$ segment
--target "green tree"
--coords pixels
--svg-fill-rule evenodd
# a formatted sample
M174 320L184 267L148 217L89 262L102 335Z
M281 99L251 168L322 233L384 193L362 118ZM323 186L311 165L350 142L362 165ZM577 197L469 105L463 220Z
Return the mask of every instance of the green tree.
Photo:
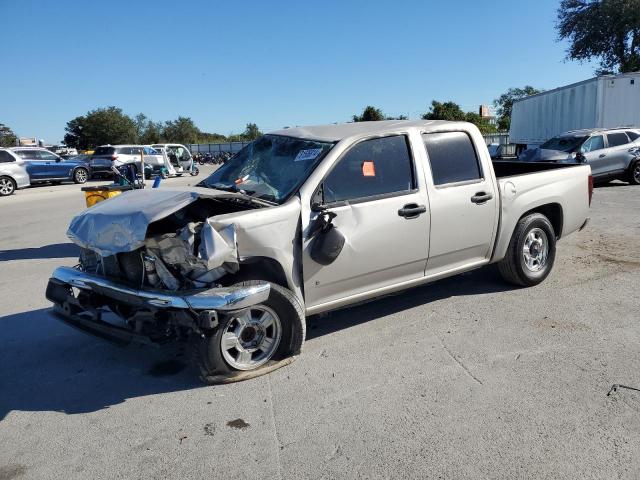
M64 139L66 145L81 149L92 149L100 145L107 144L135 143L137 139L137 129L134 120L122 112L120 108L112 106L105 108L101 108L90 111L85 115L74 118L67 123Z
M477 126L482 133L493 133L497 131L496 127L490 123L488 119L481 117L478 113L472 112L464 112L458 104L452 101L442 102L434 100L431 104L429 111L422 115L422 119L429 120L466 121L472 123Z
M426 120L437 120L460 121L466 121L466 113L462 111L459 105L452 101L444 102L439 102L433 99L429 111L422 115L422 118Z
M629 72L640 70L640 0L562 0L557 13L557 27L559 40L568 40L570 44L567 53L567 59L581 62L597 58L600 62L600 70L596 73Z
M380 121L385 119L385 118L381 110L371 105L365 107L361 115L353 115L352 118L353 122L374 121Z
M179 116L175 121L166 121L162 132L162 136L167 142L189 144L197 143L200 135L200 131L196 126L191 118Z
M242 134L247 141L252 141L262 136L262 132L259 130L258 126L254 123L248 123L246 126L245 130Z
M542 92L543 90L538 89L531 86L526 86L522 88L510 88L498 98L493 101L498 118L498 129L501 131L508 131L510 127L512 110L514 101Z
M11 147L16 146L17 142L17 137L14 133L11 128L1 123L0 124L0 147Z
M150 119L143 113L139 113L134 119L136 127L137 143L143 144L147 144L161 143L163 139L162 136L162 132L163 126L161 122L155 122Z
M481 133L485 134L494 133L498 131L495 125L490 123L489 119L481 117L479 113L473 112L467 112L465 115L465 121L472 123L477 126Z

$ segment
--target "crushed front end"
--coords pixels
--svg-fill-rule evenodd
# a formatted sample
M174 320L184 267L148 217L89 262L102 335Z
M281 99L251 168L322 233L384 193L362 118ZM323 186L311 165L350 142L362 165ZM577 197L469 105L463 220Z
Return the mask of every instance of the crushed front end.
M54 314L66 323L83 331L119 343L163 344L170 341L185 339L194 334L203 337L217 327L220 320L267 300L270 288L267 282L249 286L233 286L230 280L240 270L235 225L215 229L208 220L213 215L258 208L229 195L224 196L180 190L128 192L85 211L74 217L67 235L82 248L77 267L59 267L52 273L45 296L54 303Z

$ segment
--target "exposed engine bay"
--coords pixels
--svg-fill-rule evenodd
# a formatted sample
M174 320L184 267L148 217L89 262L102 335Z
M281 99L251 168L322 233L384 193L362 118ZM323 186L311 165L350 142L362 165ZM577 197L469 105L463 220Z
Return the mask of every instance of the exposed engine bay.
M90 221L81 222L76 216L69 230L69 236L83 247L80 259L80 266L83 271L125 281L137 287L161 289L172 291L209 288L218 285L217 281L227 274L237 273L239 269L239 259L236 228L234 224L215 228L209 220L214 216L246 210L261 208L260 204L251 203L234 197L227 196L219 198L197 198L173 213L154 221L155 217L151 216L141 225L140 218L132 231L123 233L122 217L115 219L108 214L98 217L99 225L94 211ZM110 249L95 240L89 229L100 232L101 239L106 236L116 240ZM182 195L168 195L165 200L178 205L186 201Z

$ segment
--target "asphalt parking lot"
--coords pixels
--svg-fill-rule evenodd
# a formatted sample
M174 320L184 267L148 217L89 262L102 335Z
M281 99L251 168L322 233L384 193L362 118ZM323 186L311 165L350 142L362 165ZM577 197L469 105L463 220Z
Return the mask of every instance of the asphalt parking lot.
M308 336L302 356L296 362L267 376L240 383L216 387L202 385L177 349L121 348L78 333L48 316L44 293L49 273L58 265L75 265L77 249L64 234L71 217L85 206L78 185L30 188L0 202L0 479L281 478L605 479L610 478L637 479L640 475L640 392L622 387L610 392L614 384L640 388L640 188L616 182L595 190L589 227L560 242L554 271L541 286L517 290L503 283L490 267L358 306L308 320ZM205 166L199 178L168 179L163 185L193 184L212 168Z

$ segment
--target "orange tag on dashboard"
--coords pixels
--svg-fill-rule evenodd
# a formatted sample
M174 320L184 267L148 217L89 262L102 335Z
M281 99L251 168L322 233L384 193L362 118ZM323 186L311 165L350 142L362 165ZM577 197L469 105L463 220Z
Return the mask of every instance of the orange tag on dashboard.
M363 176L368 177L375 177L375 165L373 161L364 161L362 165L362 172Z

